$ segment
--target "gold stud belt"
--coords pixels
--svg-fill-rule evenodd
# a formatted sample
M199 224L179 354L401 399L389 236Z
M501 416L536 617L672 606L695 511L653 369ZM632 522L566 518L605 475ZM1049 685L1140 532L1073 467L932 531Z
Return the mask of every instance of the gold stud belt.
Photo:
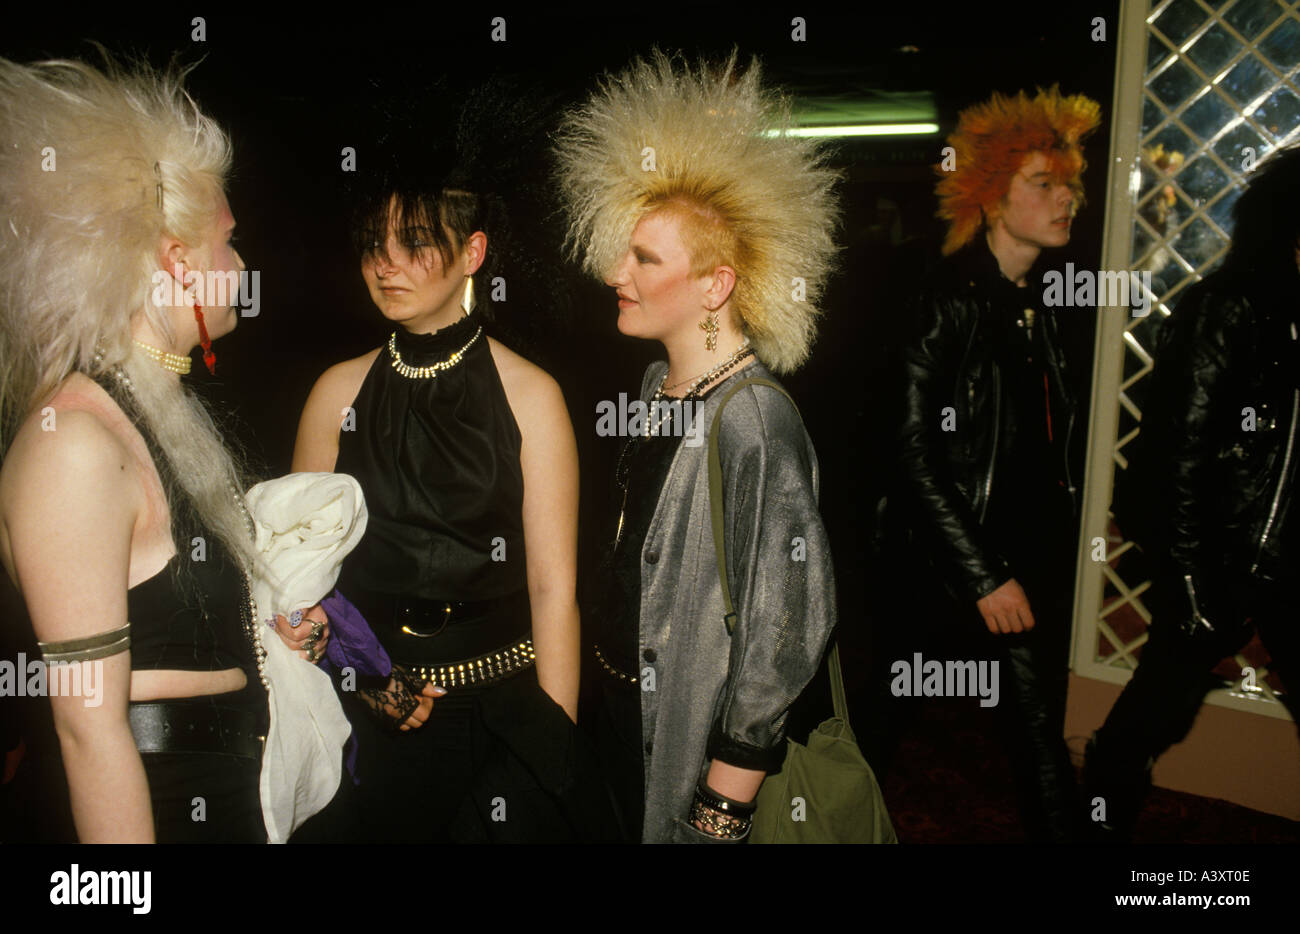
M593 645L593 647L597 661L606 673L619 680L632 684L636 684L638 680L636 676L624 672L609 663L597 645Z
M475 658L439 666L405 666L412 675L427 682L447 688L487 684L502 680L530 667L535 663L536 656L531 637L491 653Z

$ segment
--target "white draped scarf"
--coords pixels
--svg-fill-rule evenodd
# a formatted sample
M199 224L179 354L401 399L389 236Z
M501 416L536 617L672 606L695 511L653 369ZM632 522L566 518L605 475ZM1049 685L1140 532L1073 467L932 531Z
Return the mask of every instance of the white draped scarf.
M343 473L296 473L255 485L245 496L256 530L256 547L263 564L253 575L253 594L261 627L278 616L313 607L333 591L344 558L352 551L365 531L367 515L363 494L357 480ZM341 749L352 731L326 673L293 653L270 628L264 628L262 640L266 653L264 672L269 682L270 721L260 776L260 796L269 842L282 843L307 819L324 808L334 796L342 776Z

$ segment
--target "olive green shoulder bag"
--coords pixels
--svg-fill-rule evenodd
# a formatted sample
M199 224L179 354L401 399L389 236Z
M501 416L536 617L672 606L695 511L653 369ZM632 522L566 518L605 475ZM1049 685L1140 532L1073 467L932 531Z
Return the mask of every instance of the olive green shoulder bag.
M788 740L786 757L779 773L769 774L761 786L749 840L753 843L898 843L876 778L858 747L850 725L838 647L833 644L827 657L834 711L810 736L807 747ZM775 389L795 404L783 388L770 380L753 378L744 380L728 391L714 416L710 432L708 459L711 521L719 575L726 612L724 622L729 635L733 632L736 614L729 587L724 540L724 510L722 475L718 439L722 413L730 398L747 385L762 385Z

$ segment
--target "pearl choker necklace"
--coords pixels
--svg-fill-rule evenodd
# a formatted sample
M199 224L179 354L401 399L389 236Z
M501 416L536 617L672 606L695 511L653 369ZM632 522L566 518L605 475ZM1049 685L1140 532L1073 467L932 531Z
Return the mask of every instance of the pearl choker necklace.
M166 370L182 375L189 374L193 362L189 356L168 352L136 340L133 344L147 356Z

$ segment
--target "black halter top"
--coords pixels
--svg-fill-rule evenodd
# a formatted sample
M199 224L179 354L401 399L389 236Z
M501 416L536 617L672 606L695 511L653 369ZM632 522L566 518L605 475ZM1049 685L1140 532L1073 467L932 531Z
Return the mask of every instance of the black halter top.
M527 584L522 521L523 479L520 459L521 437L484 333L479 335L457 364L428 378L401 376L387 347L380 350L353 404L355 421L341 430L336 470L356 477L365 495L370 520L362 541L345 562L340 588L437 600L476 601L508 596L524 589ZM430 335L413 335L399 327L396 332L396 348L403 363L417 368L442 363L467 345L483 323L473 313Z
M159 573L127 590L128 619L131 625L131 669L216 671L242 667L251 684L260 688L251 642L244 626L248 615L245 574L216 535L201 526L187 496L173 496L169 503L178 552ZM142 436L165 490L178 490L170 465L140 414L133 398L108 376L96 380L124 412Z

